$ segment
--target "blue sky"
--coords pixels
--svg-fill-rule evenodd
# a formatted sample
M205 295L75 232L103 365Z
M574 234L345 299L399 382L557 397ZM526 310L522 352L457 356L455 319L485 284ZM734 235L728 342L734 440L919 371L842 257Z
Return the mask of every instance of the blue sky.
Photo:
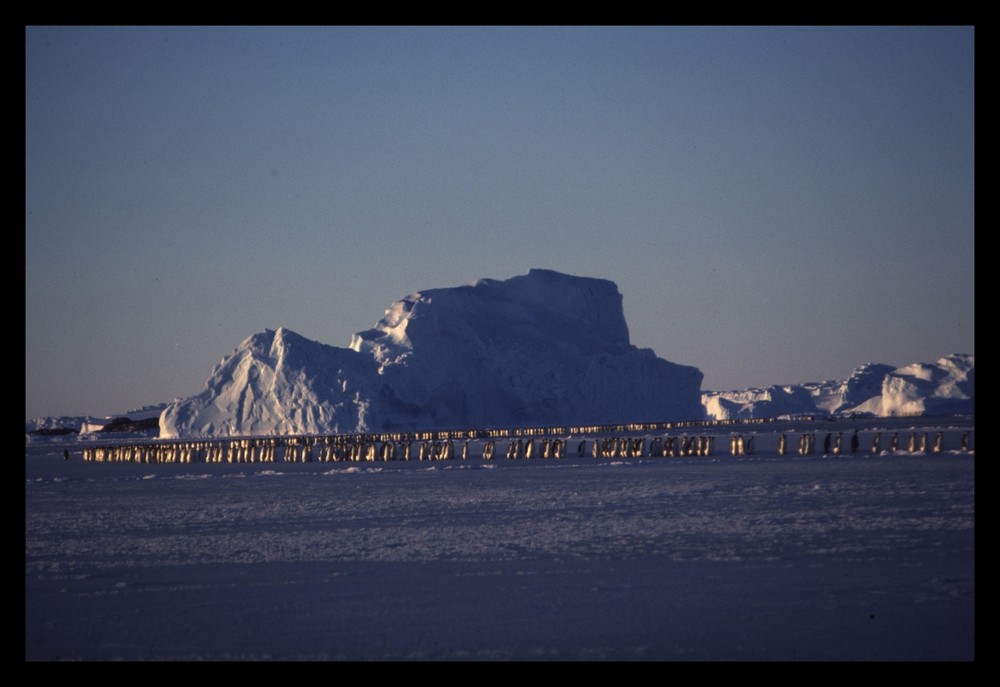
M704 372L706 390L842 378L867 360L900 365L974 350L974 29L961 27L30 27L26 28L26 416L109 414L200 392L214 365L252 333L282 326L330 345L347 346L352 333L372 326L391 302L411 292L521 274L534 266L614 280L621 291L633 343Z

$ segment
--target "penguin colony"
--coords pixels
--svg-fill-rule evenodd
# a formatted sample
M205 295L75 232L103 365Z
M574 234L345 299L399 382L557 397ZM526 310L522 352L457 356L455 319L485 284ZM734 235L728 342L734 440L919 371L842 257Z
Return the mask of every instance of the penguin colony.
M566 428L561 427L470 431L273 437L164 442L86 447L82 451L84 462L166 463L269 463L429 461L466 460L477 457L489 461L503 455L507 460L560 460L566 457L571 435L602 433L606 427ZM578 440L575 456L609 459L688 457L706 457L716 455L716 435L685 432L651 436L623 436L619 433L644 431L640 425L618 425L610 436ZM815 431L791 436L782 432L777 439L777 455L786 455L793 451L802 456L817 454ZM905 440L906 453L941 453L946 449L943 431L937 431L932 440L927 432L910 431ZM822 444L822 455L858 454L862 445L856 429L845 443L842 432L825 434ZM753 456L755 452L755 434L751 433L730 433L728 453L733 456ZM881 431L871 437L870 453L877 456L882 450ZM900 450L900 433L892 432L887 450L893 454ZM964 431L958 443L958 450L970 451L970 431ZM703 426L715 423L673 423L674 425ZM486 440L476 443L478 456L473 456L472 439Z

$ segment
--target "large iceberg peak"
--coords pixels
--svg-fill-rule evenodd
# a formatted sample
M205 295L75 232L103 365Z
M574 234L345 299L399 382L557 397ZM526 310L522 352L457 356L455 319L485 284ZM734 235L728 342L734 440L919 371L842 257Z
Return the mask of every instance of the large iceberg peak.
M629 334L622 306L622 297L613 281L567 275L551 270L535 268L523 275L504 280L480 279L466 286L430 289L414 293L391 304L373 328L354 334L350 347L356 351L370 351L382 361L395 357L388 352L415 349L432 342L435 347L447 340L491 344L504 340L545 338L573 340L578 347L593 350L617 350L629 345Z
M697 368L671 363L631 344L618 287L609 280L569 275L546 269L534 269L506 280L480 279L464 286L420 290L392 303L373 327L355 334L348 349L330 347L281 328L252 335L214 370L205 392L169 406L161 418L161 436L223 434L316 432L590 424L701 419L700 387L703 376Z

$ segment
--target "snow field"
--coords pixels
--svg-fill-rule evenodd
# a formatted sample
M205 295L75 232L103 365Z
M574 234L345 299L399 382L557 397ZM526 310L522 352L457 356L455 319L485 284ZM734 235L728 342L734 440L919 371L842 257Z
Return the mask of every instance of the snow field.
M974 454L953 452L867 456L776 456L761 433L756 456L601 459L568 457L559 461L456 460L433 463L108 465L61 460L61 447L30 446L26 456L26 658L30 660L259 660L282 659L379 660L964 660L974 658ZM962 427L945 427L947 436L959 436Z

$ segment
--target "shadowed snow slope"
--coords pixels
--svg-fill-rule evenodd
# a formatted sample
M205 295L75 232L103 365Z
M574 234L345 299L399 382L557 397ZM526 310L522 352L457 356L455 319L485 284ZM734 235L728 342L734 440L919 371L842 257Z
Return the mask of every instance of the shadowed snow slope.
M374 328L355 334L348 350L311 341L285 329L267 330L246 340L214 370L204 392L169 406L160 418L161 437L382 431L506 426L584 424L700 419L704 417L700 401L701 371L662 360L651 350L631 346L622 307L622 296L613 282L537 269L506 280L483 279L467 286L421 291L392 304Z
M915 363L897 368L890 365L868 363L857 368L847 380L722 392L703 392L702 399L708 417L720 420L751 417L764 418L798 414L821 415L836 413L856 413L878 416L974 414L974 355L954 354L943 357L933 364Z

